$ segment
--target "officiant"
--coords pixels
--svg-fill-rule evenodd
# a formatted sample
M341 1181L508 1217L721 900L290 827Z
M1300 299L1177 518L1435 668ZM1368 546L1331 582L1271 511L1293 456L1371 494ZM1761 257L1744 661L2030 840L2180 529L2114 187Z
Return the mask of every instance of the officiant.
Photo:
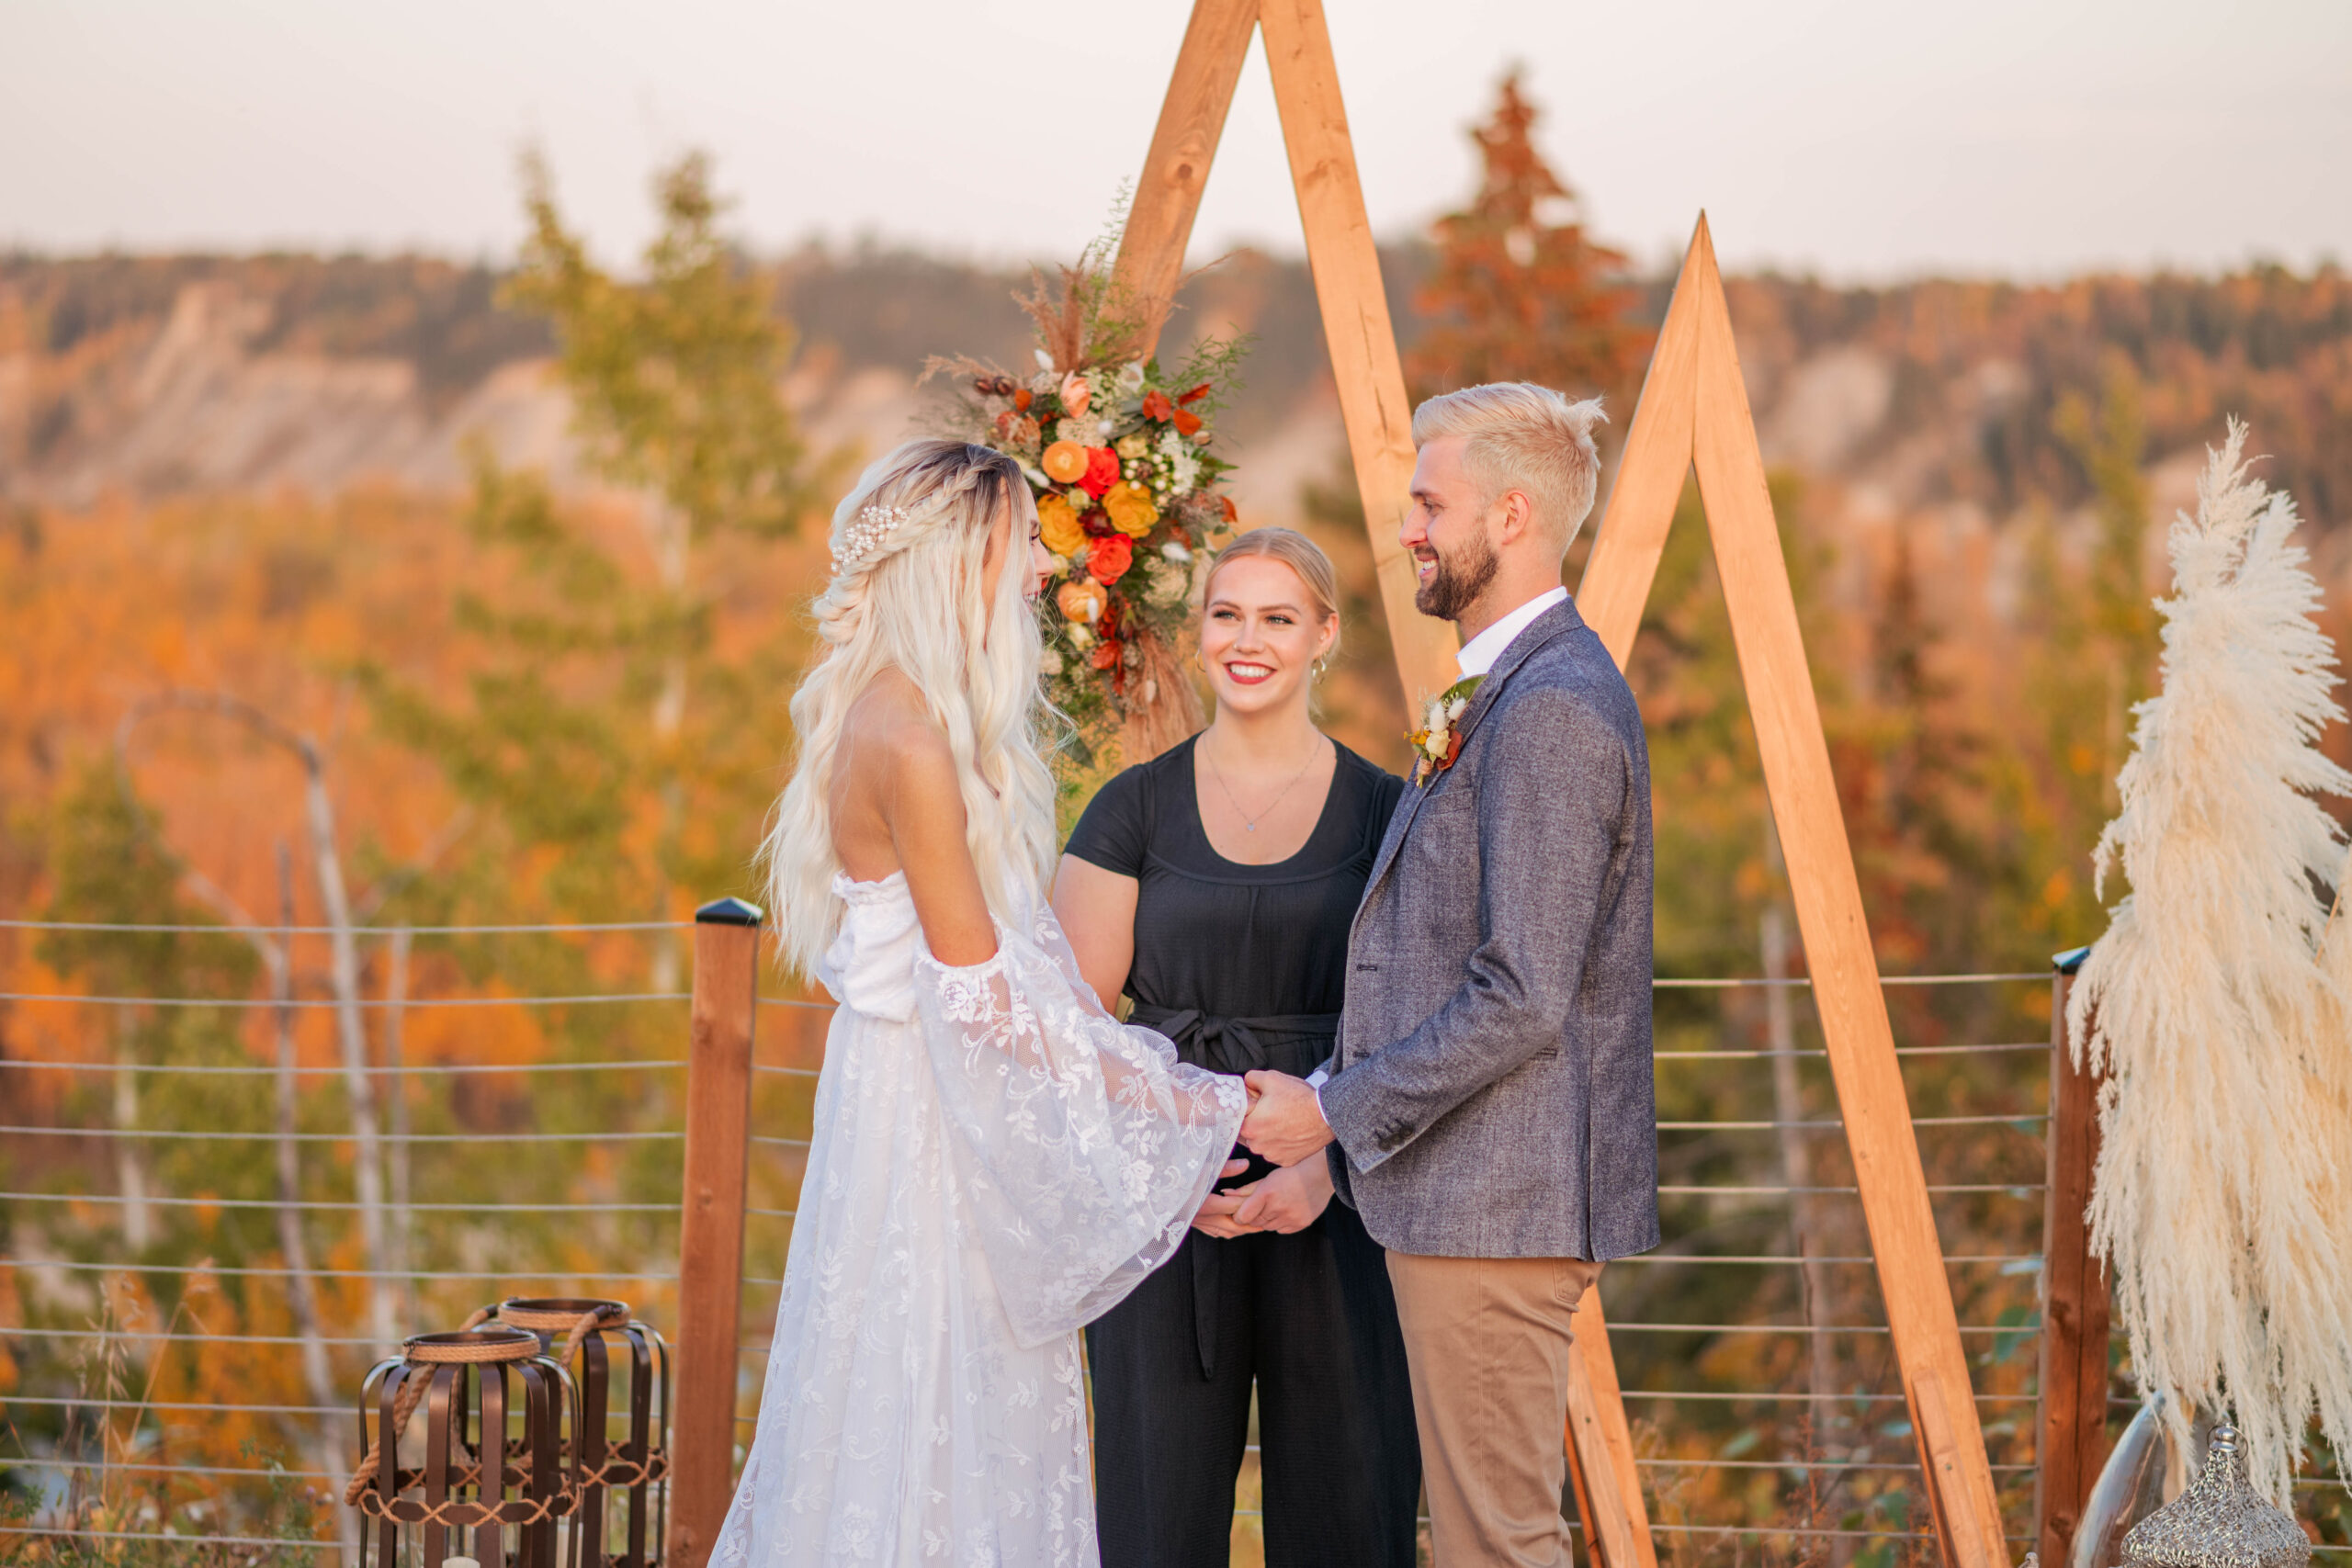
M1216 715L1201 733L1116 775L1092 800L1068 842L1052 898L1085 978L1106 1002L1131 998L1131 1021L1168 1034L1184 1060L1227 1074L1269 1066L1304 1077L1330 1055L1342 1003L1349 927L1403 783L1326 736L1314 725L1311 694L1340 638L1335 571L1322 550L1296 531L1271 526L1244 534L1216 558L1204 590L1198 643ZM1103 1568L1223 1568L1229 1557L1236 1481L1248 1446L1253 1388L1257 1402L1267 1561L1308 1568L1413 1568L1420 1467L1405 1352L1383 1251L1346 1204L1334 1204L1328 1164L1317 1158L1281 1170L1255 1159L1207 1202L1177 1256L1086 1331L1093 1386L1099 1529Z

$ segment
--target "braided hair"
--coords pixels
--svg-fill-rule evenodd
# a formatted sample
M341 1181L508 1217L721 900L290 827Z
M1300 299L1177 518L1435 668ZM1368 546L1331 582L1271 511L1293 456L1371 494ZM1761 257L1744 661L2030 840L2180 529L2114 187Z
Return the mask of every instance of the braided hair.
M982 600L986 545L995 520L1012 509L1008 548L1017 551L1034 525L1034 501L1016 464L1002 453L974 444L928 438L907 443L872 464L835 511L831 531L833 573L813 606L820 649L790 703L800 752L794 775L780 798L762 849L775 924L787 962L811 976L838 929L843 905L831 887L838 870L829 799L835 756L850 708L879 672L895 667L916 686L956 761L971 852L993 914L1011 924L1022 923L1043 892L1053 852L1053 784L1039 750L1038 635L1015 558L1009 558L992 599Z

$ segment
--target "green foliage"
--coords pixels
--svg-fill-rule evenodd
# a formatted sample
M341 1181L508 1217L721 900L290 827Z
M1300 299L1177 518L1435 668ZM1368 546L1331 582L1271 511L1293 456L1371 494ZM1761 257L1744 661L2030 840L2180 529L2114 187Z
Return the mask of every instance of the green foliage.
M803 646L789 617L777 614L723 652L718 645L723 614L758 553L795 529L823 467L811 465L777 385L793 339L768 308L774 281L742 265L720 233L707 160L691 153L660 175L655 192L662 222L636 281L600 269L558 209L542 164L525 165L530 236L507 299L548 320L595 471L642 502L634 523L556 499L542 476L505 471L478 449L470 524L493 588L469 587L457 597L458 625L489 651L460 705L379 668L366 677L387 727L438 760L454 787L492 818L481 853L542 855L537 897L550 909L593 919L749 890L746 861L786 744L785 703ZM509 884L497 906L511 919L517 906Z
M152 812L130 793L111 767L97 762L85 767L54 802L46 825L51 896L40 917L50 921L134 925L209 926L218 923L210 911L181 891L184 864L159 839ZM62 974L76 976L99 994L160 996L244 995L257 966L252 949L231 935L168 931L48 931L36 944L36 956Z
M805 454L777 386L791 352L792 334L769 310L772 280L742 265L716 226L723 207L712 189L708 159L691 152L658 175L654 191L662 226L644 254L644 281L626 282L599 268L560 215L546 164L537 154L525 160L526 206L531 230L507 300L551 321L560 348L562 374L603 473L616 482L658 495L696 536L734 528L773 537L791 531L805 502L800 469Z

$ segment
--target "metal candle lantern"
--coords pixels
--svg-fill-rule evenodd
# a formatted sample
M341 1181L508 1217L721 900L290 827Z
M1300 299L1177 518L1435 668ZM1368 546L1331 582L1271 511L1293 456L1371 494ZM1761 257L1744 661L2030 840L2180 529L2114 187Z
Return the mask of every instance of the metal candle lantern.
M567 1472L565 1452L580 1420L577 1393L562 1366L545 1355L538 1337L517 1327L415 1336L405 1341L402 1355L375 1365L363 1383L358 1408L363 1460L345 1495L375 1526L362 1530L362 1564L389 1568L410 1562L404 1540L418 1542L423 1568L437 1568L462 1554L487 1568L558 1568L559 1521L576 1508L579 1494ZM401 1435L420 1404L425 1412L423 1465L411 1469L399 1464ZM518 1412L522 1431L510 1446L509 1427ZM509 1526L514 1531L514 1552L506 1551Z
M2214 1427L2207 1460L2197 1478L2172 1502L2132 1527L2123 1540L2121 1562L2128 1568L2308 1568L2312 1544L2291 1516L2264 1500L2247 1482L2236 1428L2223 1423Z
M668 1347L656 1330L634 1319L626 1303L590 1299L512 1299L476 1313L474 1322L492 1321L534 1333L543 1350L571 1372L582 1403L570 1466L582 1495L567 1561L577 1568L658 1568L666 1522L668 1407L670 1389ZM627 1359L628 1434L617 1447L610 1443L607 1416L611 1408L616 1351ZM606 1505L616 1492L627 1493L626 1519L610 1519ZM625 1550L610 1552L605 1544L608 1529L626 1540Z

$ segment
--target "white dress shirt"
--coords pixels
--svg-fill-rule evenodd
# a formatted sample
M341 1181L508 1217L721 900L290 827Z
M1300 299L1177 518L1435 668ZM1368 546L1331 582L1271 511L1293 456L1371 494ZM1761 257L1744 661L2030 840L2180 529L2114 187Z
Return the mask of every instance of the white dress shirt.
M1555 587L1512 610L1465 643L1458 653L1458 666L1463 678L1487 674L1509 645L1532 622L1555 604L1567 601L1569 596L1566 587Z

